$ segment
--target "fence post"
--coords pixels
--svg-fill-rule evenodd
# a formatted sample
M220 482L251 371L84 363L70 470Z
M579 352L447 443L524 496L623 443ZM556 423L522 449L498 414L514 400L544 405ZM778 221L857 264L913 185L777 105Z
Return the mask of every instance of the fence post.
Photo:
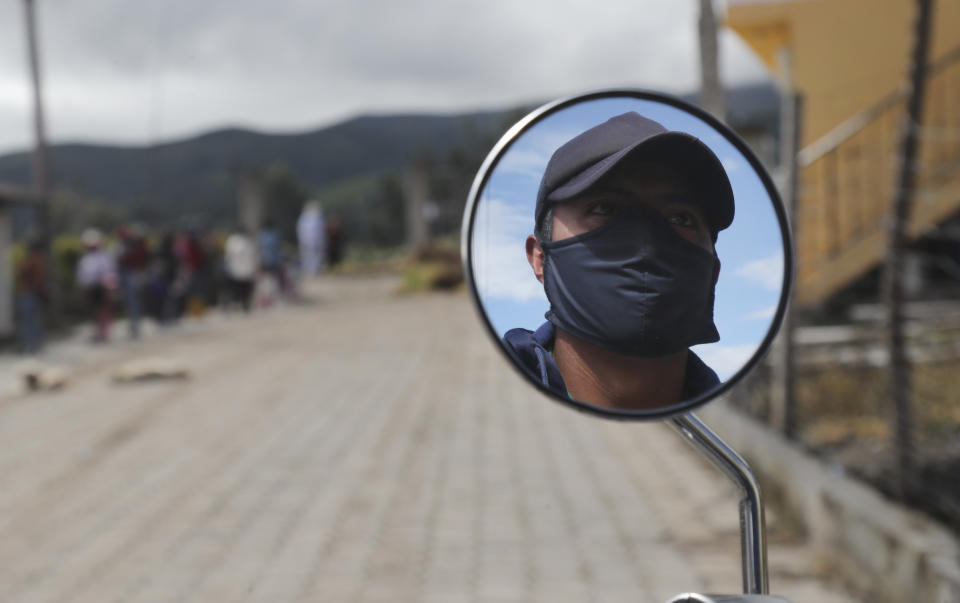
M417 159L409 166L403 180L403 190L405 206L406 230L406 240L411 249L415 254L426 248L429 239L429 232L425 208L429 192L429 182L427 161Z
M801 142L802 108L801 98L794 88L792 74L792 64L790 48L782 47L778 58L780 70L780 151L779 188L786 211L788 221L793 228L796 224L799 172L797 157ZM771 385L770 424L787 438L794 439L796 435L796 409L794 393L795 368L794 325L792 309L788 300L786 312L774 347Z
M912 478L915 462L912 438L913 416L910 397L911 383L904 336L903 287L903 259L906 243L906 231L909 220L916 173L914 162L916 157L917 127L922 118L932 6L931 0L916 0L916 28L910 68L910 86L906 112L901 123L898 163L892 208L889 225L889 240L885 276L885 293L888 321L887 345L890 370L890 392L894 413L896 489L901 499L906 498Z
M726 119L724 93L720 79L716 16L713 7L713 0L700 0L700 14L698 24L700 57L701 61L701 78L700 105L706 110L722 121Z
M16 336L16 327L14 319L15 292L12 255L12 238L10 206L0 197L0 338Z

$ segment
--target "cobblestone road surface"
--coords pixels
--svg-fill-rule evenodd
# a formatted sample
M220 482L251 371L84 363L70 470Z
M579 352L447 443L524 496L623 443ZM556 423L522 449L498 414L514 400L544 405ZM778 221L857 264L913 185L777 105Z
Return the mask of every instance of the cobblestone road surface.
M740 586L737 505L734 489L663 425L606 423L545 402L508 369L480 328L465 294L394 297L392 280L332 279L318 284L319 302L246 317L214 316L147 339L97 348L74 342L55 346L46 358L71 370L70 385L63 391L22 395L10 392L11 359L1 360L0 412L0 600L15 602L78 601L157 601L506 602L510 601L657 602L689 590L738 592ZM798 601L838 602L854 600L814 572L800 542L778 538L774 528L770 556L773 591ZM108 378L118 362L159 354L187 363L191 379L118 385Z

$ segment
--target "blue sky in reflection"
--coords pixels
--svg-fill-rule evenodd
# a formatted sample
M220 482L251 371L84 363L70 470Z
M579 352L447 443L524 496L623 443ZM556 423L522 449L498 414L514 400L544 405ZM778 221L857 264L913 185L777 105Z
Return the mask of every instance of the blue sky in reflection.
M534 329L543 323L548 304L541 285L535 278L524 253L524 241L533 229L533 215L537 190L544 168L555 149L582 131L627 111L635 111L664 125L667 129L686 131L708 144L724 165L734 191L735 219L730 228L720 232L716 246L722 266L716 290L715 318L721 341L691 348L726 381L754 354L770 326L778 302L783 276L783 244L776 215L764 186L744 156L729 141L702 120L664 103L632 98L605 98L575 105L553 113L519 136L499 161L481 193L474 222L473 265L476 282L487 316L499 335L514 327Z

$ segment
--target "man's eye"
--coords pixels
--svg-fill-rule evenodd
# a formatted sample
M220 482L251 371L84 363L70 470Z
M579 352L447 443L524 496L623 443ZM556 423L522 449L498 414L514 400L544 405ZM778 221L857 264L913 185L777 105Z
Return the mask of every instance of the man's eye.
M614 214L617 209L617 203L610 201L601 200L593 203L588 206L588 215L605 216L609 216Z
M699 221L693 213L687 210L677 209L671 209L666 214L666 218L670 224L687 228L696 229L699 225Z

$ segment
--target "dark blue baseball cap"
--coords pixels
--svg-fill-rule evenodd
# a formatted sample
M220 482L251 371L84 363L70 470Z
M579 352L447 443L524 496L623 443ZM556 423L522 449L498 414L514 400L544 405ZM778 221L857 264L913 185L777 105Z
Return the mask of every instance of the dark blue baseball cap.
M734 216L734 199L730 182L720 161L709 147L697 138L685 132L667 130L664 126L635 112L629 112L617 116L576 136L555 151L548 163L540 184L535 208L535 229L538 234L549 204L570 200L586 190L622 162L642 156L677 167L695 192L693 201L698 203L714 235L731 224Z

